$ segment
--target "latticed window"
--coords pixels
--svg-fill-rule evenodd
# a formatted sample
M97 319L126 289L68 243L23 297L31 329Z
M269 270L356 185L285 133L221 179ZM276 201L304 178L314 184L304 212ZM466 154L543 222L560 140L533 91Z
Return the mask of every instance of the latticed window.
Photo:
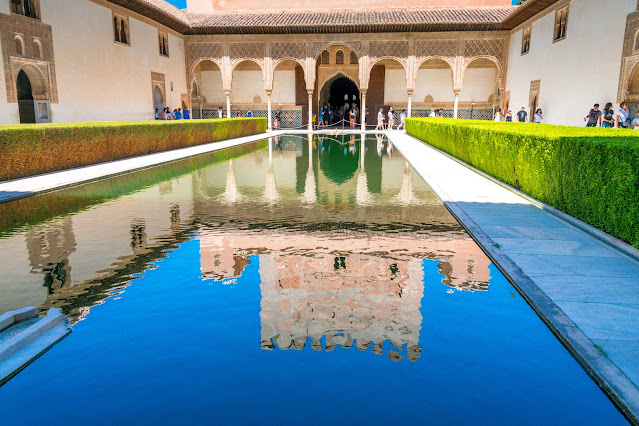
M350 64L358 64L358 60L357 55L353 52L351 52L350 55Z
M39 4L38 0L11 0L11 9L12 13L17 14L36 19L39 19Z
M339 49L336 53L336 64L344 64L344 52L340 50Z
M523 29L522 38L522 44L521 53L522 55L528 53L530 49L531 31L531 27L530 27Z
M159 54L162 56L169 57L168 37L166 33L159 32Z
M555 22L554 35L553 40L556 41L564 39L566 36L567 23L568 13L568 7L564 7L566 8L561 9L556 12L555 18Z
M128 19L125 17L117 15L113 15L113 21L114 41L120 43L129 45L130 43L129 30Z
M321 55L321 63L324 64L329 64L330 60L329 59L329 52L326 50L324 50Z

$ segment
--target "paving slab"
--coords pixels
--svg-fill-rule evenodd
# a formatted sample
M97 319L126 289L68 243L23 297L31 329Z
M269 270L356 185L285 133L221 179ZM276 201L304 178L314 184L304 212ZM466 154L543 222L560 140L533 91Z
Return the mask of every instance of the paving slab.
M514 190L440 151L402 132L388 130L387 136L457 218L478 242L599 385L603 388L632 422L639 423L639 265L632 248L586 225L575 227L576 220L547 208L540 207L541 203Z

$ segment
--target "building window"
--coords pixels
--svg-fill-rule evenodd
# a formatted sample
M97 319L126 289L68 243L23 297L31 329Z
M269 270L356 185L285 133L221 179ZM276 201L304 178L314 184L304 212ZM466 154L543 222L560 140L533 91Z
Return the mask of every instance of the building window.
M328 64L330 63L329 56L329 52L326 50L324 50L321 55L321 63L324 64Z
M566 7L557 11L556 10L555 21L554 33L553 40L556 41L563 40L566 36L567 23L568 11L568 7Z
M344 55L343 51L339 50L336 53L336 64L344 64Z
M16 56L24 56L24 47L22 38L19 36L15 36L15 44Z
M521 54L523 55L528 53L530 49L531 31L531 27L530 27L523 29L522 36L522 43Z
M42 48L41 41L38 39L34 39L33 43L35 58L36 59L42 60L43 58Z
M358 60L357 55L353 52L351 52L350 55L350 64L358 64Z
M115 42L130 45L128 18L121 16L117 15L113 15L113 22L114 40Z
M168 37L166 33L159 32L159 54L162 56L169 57Z
M35 19L39 19L39 0L11 0L11 9L12 13L16 14L21 15Z

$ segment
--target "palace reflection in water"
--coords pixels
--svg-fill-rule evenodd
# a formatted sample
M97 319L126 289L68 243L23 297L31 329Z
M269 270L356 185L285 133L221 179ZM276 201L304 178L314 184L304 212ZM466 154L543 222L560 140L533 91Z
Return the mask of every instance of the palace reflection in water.
M74 321L81 320L96 305L126 289L138 275L155 265L184 242L196 238L200 245L200 277L205 281L235 284L252 261L259 260L261 347L266 350L311 348L330 351L338 345L381 353L383 343L389 341L397 350L387 352L392 359L401 359L399 349L405 348L406 357L413 361L420 357L419 337L422 323L420 309L425 285L423 259L435 260L442 281L450 291L488 291L491 263L399 153L382 136L283 136L227 157L200 161L194 169L188 161L144 171L0 206L3 213L13 214L13 223L6 220L0 242L0 313L27 305L37 305L42 311L59 306ZM33 217L34 206L36 211L45 211L37 221ZM30 226L19 228L14 223L33 222Z

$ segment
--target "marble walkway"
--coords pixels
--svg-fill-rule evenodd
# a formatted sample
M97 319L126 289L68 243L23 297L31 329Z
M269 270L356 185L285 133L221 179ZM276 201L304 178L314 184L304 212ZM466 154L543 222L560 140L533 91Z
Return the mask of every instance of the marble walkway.
M518 194L485 177L435 149L402 132L392 131L386 134L398 149L507 275L522 292L532 306L571 351L591 375L636 422L639 415L639 261L532 203Z

